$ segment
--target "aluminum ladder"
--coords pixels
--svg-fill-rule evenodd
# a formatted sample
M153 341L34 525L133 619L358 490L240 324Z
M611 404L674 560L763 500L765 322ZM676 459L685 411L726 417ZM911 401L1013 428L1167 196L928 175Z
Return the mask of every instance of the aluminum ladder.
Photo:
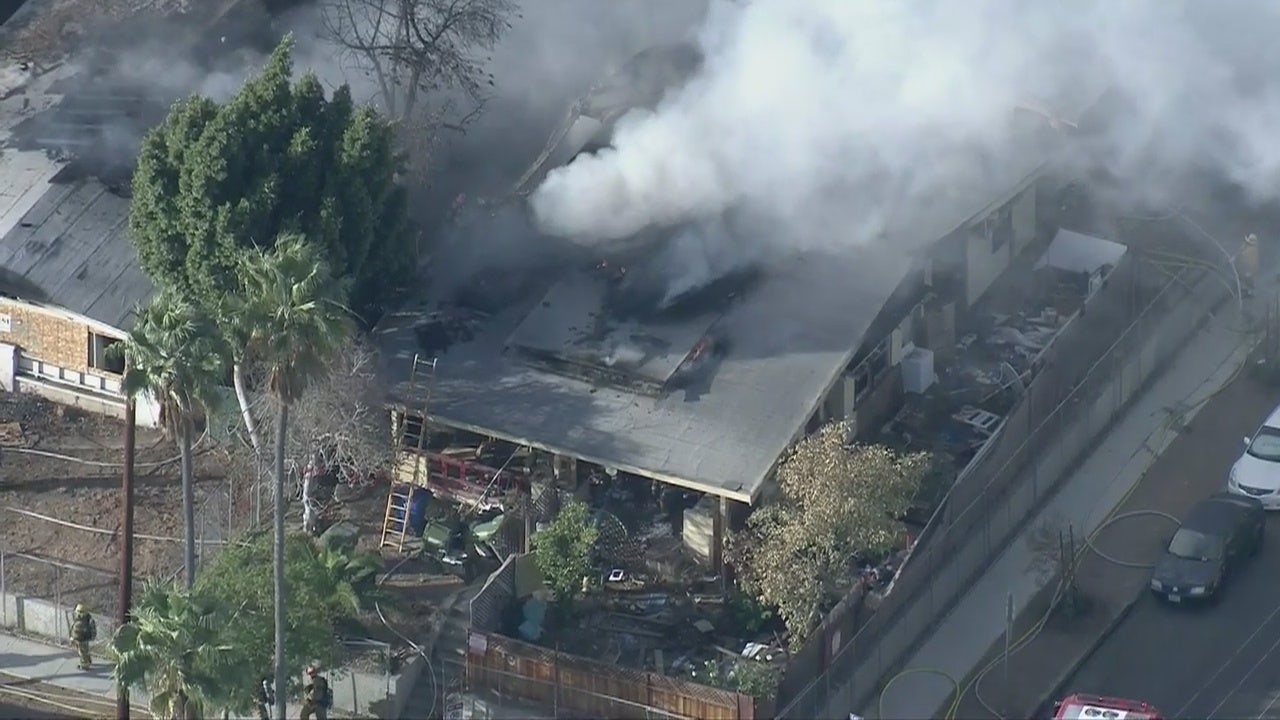
M407 484L400 481L398 474L393 477L387 502L380 548L395 547L398 552L403 552L405 541L408 536L410 505L413 490L420 485L421 457L427 435L426 418L437 360L433 357L428 362L415 353L409 379L408 398L414 398L419 383L425 383L425 388L419 416L420 422L412 460L414 464L413 481ZM395 454L400 455L407 446L409 419L407 411L401 414L396 440Z

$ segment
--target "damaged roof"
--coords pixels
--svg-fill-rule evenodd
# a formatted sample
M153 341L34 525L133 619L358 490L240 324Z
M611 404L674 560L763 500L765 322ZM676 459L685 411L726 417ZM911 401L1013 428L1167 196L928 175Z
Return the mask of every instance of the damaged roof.
M418 410L425 388L407 385L415 354L438 357L427 415L435 422L488 435L738 501L753 503L780 456L798 435L852 359L870 325L907 274L912 260L906 253L876 252L841 256L824 253L801 254L766 270L761 280L716 321L714 333L722 350L678 387L654 394L553 371L518 352L519 328L545 302L541 296L465 325L446 348L424 347L418 333L432 318L426 305L390 315L376 332L394 403ZM968 199L916 217L919 237L939 239L979 214L992 202L993 192L974 192L972 185L957 189ZM1003 185L1009 195L1029 184L1040 164L1027 164Z
M680 384L662 383L660 393L645 392L613 382L560 372L529 358L528 326L544 324L548 305L555 306L558 290L466 322L453 319L450 342L421 339L440 307L428 301L387 317L376 332L393 404L419 411L427 389L408 386L414 355L438 359L426 414L434 422L569 456L679 486L748 503L754 502L783 452L804 431L805 425L853 358L871 324L911 268L910 248L923 248L993 211L1036 180L1058 143L1047 139L1045 123L1032 117L1017 141L1020 150L998 159L974 155L969 171L972 182L956 182L924 207L895 207L889 198L884 238L875 252L798 255L764 270L762 279L715 320L713 332L722 351ZM1056 117L1073 121L1096 103L1102 92L1050 108ZM559 343L554 332L539 337Z
M674 390L653 394L555 371L528 359L508 342L542 299L515 305L469 328L464 336L439 354L427 415L444 424L499 437L685 487L751 502L780 454L789 445L846 364L859 338L896 286L910 264L905 256L870 263L810 254L773 268L754 290L728 310L715 325L724 352L708 359ZM417 332L427 315L411 310L391 316L377 332L398 401L414 409L420 401L411 397L407 383L413 356L421 350ZM796 289L812 287L844 289L821 303L810 303L811 295Z

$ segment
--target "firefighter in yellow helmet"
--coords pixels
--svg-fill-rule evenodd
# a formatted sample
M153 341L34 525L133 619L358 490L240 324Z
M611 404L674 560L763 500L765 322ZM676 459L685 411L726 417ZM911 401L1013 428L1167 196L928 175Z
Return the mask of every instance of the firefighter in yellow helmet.
M78 604L75 608L71 630L71 639L79 655L79 669L84 670L90 670L92 663L90 652L90 645L96 638L97 629L95 620L84 604Z

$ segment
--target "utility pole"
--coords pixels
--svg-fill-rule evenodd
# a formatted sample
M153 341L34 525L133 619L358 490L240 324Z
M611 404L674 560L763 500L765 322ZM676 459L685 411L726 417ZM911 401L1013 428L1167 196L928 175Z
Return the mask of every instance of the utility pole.
M134 467L136 440L136 401L131 397L126 400L125 417L123 470L122 477L122 537L120 547L119 593L117 615L117 628L129 622L131 615L134 547ZM122 684L117 687L116 720L130 720L129 689Z
M1014 627L1014 602L1012 592L1007 594L1006 617L1006 625L1004 659L1005 710L1007 715L1013 703L1010 676L1010 661L1012 638Z

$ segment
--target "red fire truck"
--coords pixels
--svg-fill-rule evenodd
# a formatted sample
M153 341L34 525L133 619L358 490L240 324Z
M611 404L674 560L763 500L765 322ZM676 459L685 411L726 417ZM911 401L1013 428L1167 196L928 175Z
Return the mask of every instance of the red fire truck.
M1162 720L1163 717L1157 709L1144 702L1083 694L1073 694L1056 703L1054 720Z

